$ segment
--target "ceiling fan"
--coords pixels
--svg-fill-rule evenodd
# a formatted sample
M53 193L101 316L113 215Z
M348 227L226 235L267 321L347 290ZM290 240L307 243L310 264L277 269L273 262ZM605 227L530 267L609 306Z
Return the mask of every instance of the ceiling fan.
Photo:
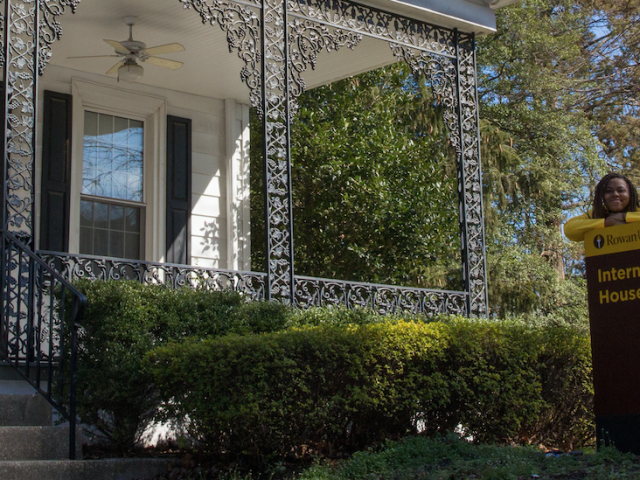
M78 56L68 58L90 58L121 57L121 59L111 68L105 74L118 74L118 80L130 82L134 82L142 77L143 73L143 67L137 63L138 61L173 70L180 68L183 64L182 62L158 57L154 55L184 51L185 47L178 43L174 43L151 47L147 48L145 43L133 39L132 32L133 25L137 23L137 17L128 16L123 18L124 23L129 26L129 39L120 42L113 40L104 39L104 41L115 49L115 55Z

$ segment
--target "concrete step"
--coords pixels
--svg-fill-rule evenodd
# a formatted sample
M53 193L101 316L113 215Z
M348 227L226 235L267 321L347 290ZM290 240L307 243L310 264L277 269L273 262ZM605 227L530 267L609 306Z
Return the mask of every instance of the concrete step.
M69 442L69 428L67 424L58 426L10 426L0 427L0 461L27 460L61 460L69 458L68 446ZM82 429L78 426L76 432L76 459L82 459Z
M16 371L13 366L4 361L0 361L0 394L25 395L34 395L35 389L24 378L21 374ZM40 372L40 376L41 382L39 386L43 391L47 390L48 369L45 365ZM31 371L32 378L35 382L35 368L32 364ZM23 374L27 373L23 365L20 370Z
M13 395L6 395L0 394L0 427L9 426L52 426L52 406L40 395L23 395L19 394Z
M170 461L166 459L142 458L144 459L111 459L74 461L66 460L44 461L0 461L0 479L5 480L148 480L166 472Z

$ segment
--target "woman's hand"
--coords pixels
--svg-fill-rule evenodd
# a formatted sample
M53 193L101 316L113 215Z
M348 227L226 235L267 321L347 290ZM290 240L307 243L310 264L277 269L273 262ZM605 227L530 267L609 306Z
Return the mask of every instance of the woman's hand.
M617 212L619 213L615 213L611 214L605 218L605 227L626 224L626 212Z

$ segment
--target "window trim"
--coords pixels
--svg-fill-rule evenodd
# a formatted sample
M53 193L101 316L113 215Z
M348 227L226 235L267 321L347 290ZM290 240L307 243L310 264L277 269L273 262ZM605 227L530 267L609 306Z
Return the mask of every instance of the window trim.
M69 252L79 253L80 219L80 202L82 193L84 125L84 112L91 111L139 120L144 122L143 201L140 205L145 212L142 230L145 234L143 248L143 260L160 262L164 260L165 253L166 207L164 203L164 193L166 189L166 128L167 102L164 98L72 78L73 107L72 148L72 164L70 198Z

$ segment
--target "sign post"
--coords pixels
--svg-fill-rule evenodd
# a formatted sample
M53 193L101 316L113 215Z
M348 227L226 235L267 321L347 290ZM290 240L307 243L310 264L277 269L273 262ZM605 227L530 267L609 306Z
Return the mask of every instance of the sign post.
M585 249L595 397L596 435L599 443L612 444L621 451L640 454L640 223L631 223L618 226L592 230L584 236Z

